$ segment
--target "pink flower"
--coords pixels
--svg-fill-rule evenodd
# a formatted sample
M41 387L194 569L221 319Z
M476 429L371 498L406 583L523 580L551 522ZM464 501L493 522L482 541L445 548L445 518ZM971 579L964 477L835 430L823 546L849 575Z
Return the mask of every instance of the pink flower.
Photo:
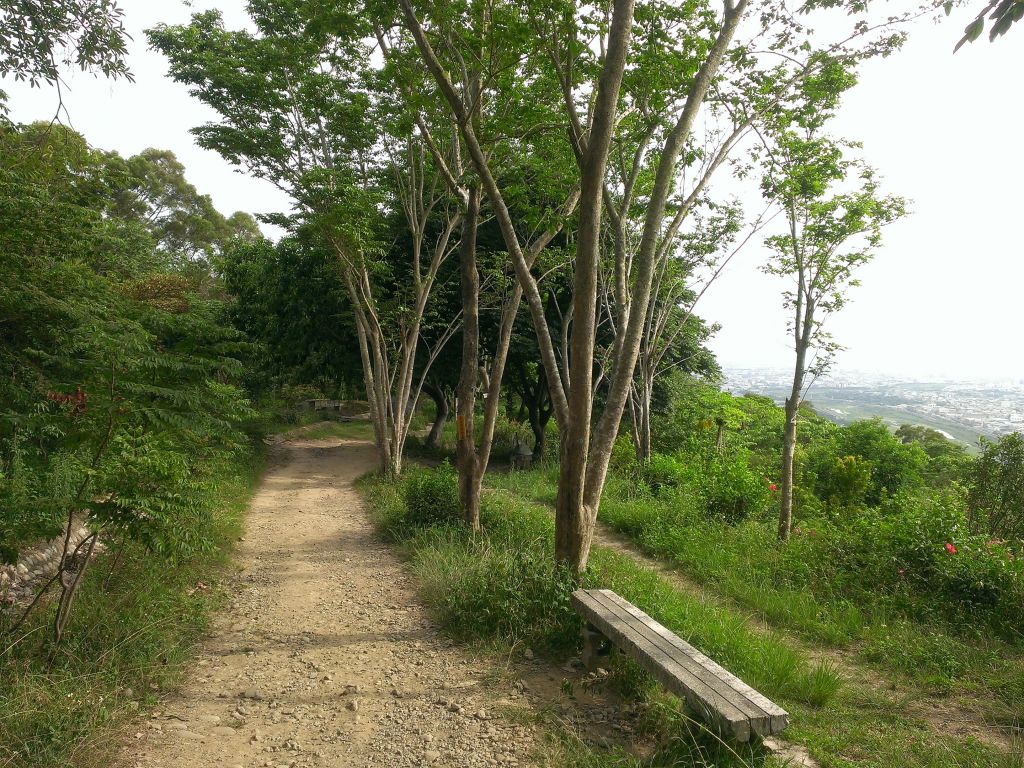
M775 483L771 483L769 486L770 491L774 492L777 491L777 486Z
M947 542L944 547L947 552L952 555L957 554L957 548L951 543Z

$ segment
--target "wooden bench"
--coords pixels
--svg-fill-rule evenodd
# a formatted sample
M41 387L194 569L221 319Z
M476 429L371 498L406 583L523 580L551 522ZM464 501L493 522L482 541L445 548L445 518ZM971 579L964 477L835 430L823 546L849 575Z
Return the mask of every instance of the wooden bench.
M684 699L691 710L718 729L721 734L742 742L779 733L788 725L788 713L763 696L646 614L610 590L576 590L571 597L572 606L585 620L583 661L590 669L594 668L598 655L610 649L600 647L603 638L627 653L671 692Z

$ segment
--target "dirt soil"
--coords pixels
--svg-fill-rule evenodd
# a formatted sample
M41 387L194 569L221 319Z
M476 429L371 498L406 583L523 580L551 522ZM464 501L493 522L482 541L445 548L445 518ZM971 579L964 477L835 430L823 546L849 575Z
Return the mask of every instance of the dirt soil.
M221 614L182 686L148 719L138 723L117 765L127 768L254 768L258 766L511 766L531 765L538 734L526 681L494 674L493 661L471 657L432 626L400 562L376 534L352 482L374 466L373 448L364 442L302 439L301 430L275 447L277 458L253 499L245 535L237 549L238 572L232 605ZM557 675L534 670L541 678L554 680Z

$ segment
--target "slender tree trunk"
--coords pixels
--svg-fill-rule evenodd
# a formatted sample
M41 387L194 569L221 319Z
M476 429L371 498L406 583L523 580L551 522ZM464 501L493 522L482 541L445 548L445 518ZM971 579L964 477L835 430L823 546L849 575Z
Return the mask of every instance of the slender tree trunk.
M535 442L533 449L533 456L534 460L538 460L542 459L545 451L547 425L550 421L552 414L551 409L541 407L538 411L538 419L535 425L531 424L532 429L534 434Z
M540 410L535 398L531 398L527 401L523 401L526 405L527 419L535 440L534 455L537 455L536 447L543 438L543 428L540 423Z
M645 381L643 384L643 390L640 396L640 461L649 461L651 452L650 441L650 409L651 389Z
M390 447L388 458L388 463L386 471L386 476L393 479L399 477L403 470L403 451L397 448L399 441L398 432L401 426L395 425L392 430L390 438Z
M677 172L677 162L701 106L719 68L746 7L746 0L728 5L716 40L691 85L684 109L663 145L650 198L647 205L642 235L633 264L632 296L627 317L620 324L619 332L625 335L619 348L619 358L614 362L609 389L602 414L595 427L591 455L585 470L581 510L585 510L587 520L581 522L568 515L568 524L574 526L585 538L575 546L576 555L583 557L577 570L586 565L601 495L607 475L612 450L633 379L651 294L658 244L661 238L666 207Z
M584 484L586 472L586 455L579 452L580 441L578 436L579 430L571 430L577 434L564 437L560 442L560 468L555 508L556 518L555 545L555 559L575 573L582 573L588 560L596 513L584 504Z
M799 405L799 390L785 401L785 422L783 440L782 471L781 486L781 503L778 533L779 539L784 541L789 538L792 524L794 465Z
M87 537L88 545L80 562L74 562L75 570L68 574L68 564L66 554L62 557L59 574L59 582L62 588L54 621L53 628L52 643L48 658L52 664L70 618L73 604L83 577L90 564L97 540L98 534L94 532ZM70 581L65 580L65 576L69 577Z
M614 128L617 104L631 39L634 5L630 0L618 1L614 3L605 59L598 79L591 126L581 164L581 196L574 271L569 383L565 424L560 424L560 464L556 511L555 558L579 575L587 564L597 509L585 499L591 443L591 420L593 405L593 361L596 336L598 274L604 181Z
M780 516L779 521L778 536L781 541L788 540L792 524L794 480L794 467L799 409L806 372L806 357L810 342L810 333L813 326L813 304L803 305L803 274L800 276L801 291L796 304L796 322L794 328L796 359L791 393L785 404L785 419L783 443Z
M637 395L639 402L636 411L639 422L636 426L637 458L642 462L646 462L650 460L652 453L652 439L651 416L653 393L653 383L649 377L645 366L641 362L640 379Z
M532 453L534 461L543 457L546 440L546 429L553 412L550 405L545 406L546 392L542 373L535 396L526 401L527 405L528 419L534 438L534 444Z
M634 386L631 390L628 401L628 405L630 412L630 422L631 436L638 461L641 453L639 427L640 418L639 411L639 406Z
M388 440L385 431L386 414L381 410L377 384L375 378L374 357L370 352L369 331L367 321L360 309L358 294L350 277L346 273L345 282L355 312L357 335L361 360L364 386L374 438L378 462L378 471L383 474L387 473L389 462Z
M431 382L426 382L423 388L424 392L432 399L435 405L435 418L430 431L425 441L426 446L433 449L438 447L449 413L448 399L442 388Z
M538 412L536 416L531 415L531 428L534 438L534 445L532 451L533 460L538 460L543 456L545 445L545 424L542 423Z
M480 282L476 262L476 236L479 208L479 190L474 186L469 189L460 247L460 276L463 312L462 331L462 362L457 392L457 443L456 457L460 499L466 524L474 531L480 530L480 503L481 481L480 462L477 454L474 424L476 390L479 367L479 300Z

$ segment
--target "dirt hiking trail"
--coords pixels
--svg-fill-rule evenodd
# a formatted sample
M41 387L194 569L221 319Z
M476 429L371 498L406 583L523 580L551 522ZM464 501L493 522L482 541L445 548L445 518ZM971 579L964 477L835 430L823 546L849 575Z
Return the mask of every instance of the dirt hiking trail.
M180 689L166 699L150 718L137 724L118 764L124 768L201 768L416 766L526 766L538 735L515 710L530 707L521 687L495 682L490 664L472 658L433 628L400 562L376 534L352 482L375 466L372 446L365 442L305 439L300 430L278 440L273 463L251 504L245 535L235 554L239 569L231 607L220 614Z

